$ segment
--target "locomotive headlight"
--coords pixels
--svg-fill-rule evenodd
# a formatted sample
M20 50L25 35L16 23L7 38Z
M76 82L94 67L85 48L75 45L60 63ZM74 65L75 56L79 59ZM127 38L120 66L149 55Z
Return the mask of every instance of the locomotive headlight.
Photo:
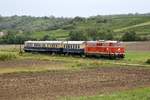
M118 51L120 51L120 48L118 48Z

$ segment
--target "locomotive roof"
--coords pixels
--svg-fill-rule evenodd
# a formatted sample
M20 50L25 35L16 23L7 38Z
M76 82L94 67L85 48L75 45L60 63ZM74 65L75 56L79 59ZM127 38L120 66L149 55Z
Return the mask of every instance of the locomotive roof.
M104 41L107 43L118 43L118 41Z

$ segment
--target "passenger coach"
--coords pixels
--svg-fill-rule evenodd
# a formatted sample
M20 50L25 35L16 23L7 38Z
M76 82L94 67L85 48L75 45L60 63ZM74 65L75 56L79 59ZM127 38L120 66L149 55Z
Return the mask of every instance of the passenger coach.
M29 52L42 52L57 53L61 53L63 48L63 42L61 41L27 41L25 42L24 51Z

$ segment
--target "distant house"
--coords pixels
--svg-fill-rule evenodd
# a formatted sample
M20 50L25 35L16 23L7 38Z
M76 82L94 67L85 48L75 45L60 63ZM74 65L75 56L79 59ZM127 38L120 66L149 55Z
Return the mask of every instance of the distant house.
M6 35L6 33L2 32L0 32L0 37Z

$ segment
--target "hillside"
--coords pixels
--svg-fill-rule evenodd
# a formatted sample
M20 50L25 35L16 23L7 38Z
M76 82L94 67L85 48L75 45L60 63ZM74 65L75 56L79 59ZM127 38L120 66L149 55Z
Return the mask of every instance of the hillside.
M105 37L107 40L109 35L108 34L104 36L103 35L103 33L110 33L112 34L114 38L112 39L120 39L123 34L130 31L134 31L139 37L143 37L145 39L150 40L150 14L129 14L127 15L115 15L99 16L101 15L96 16L92 16L88 18L79 17L71 18L66 18L60 17L62 18L57 18L52 16L48 17L41 17L21 16L16 16L6 17L0 16L0 32L10 33L11 34L15 34L16 37L23 38L27 38L23 40L42 40L46 39L51 40L62 40L69 39L70 37L70 32L75 31L80 31L81 34L85 34L87 38L85 39L89 40L98 39L104 39L100 37ZM95 35L96 33L95 37L92 37L94 33ZM91 36L88 34L93 34ZM101 38L96 38L97 36ZM71 33L74 34L75 32ZM100 33L101 34L96 34L98 33Z

